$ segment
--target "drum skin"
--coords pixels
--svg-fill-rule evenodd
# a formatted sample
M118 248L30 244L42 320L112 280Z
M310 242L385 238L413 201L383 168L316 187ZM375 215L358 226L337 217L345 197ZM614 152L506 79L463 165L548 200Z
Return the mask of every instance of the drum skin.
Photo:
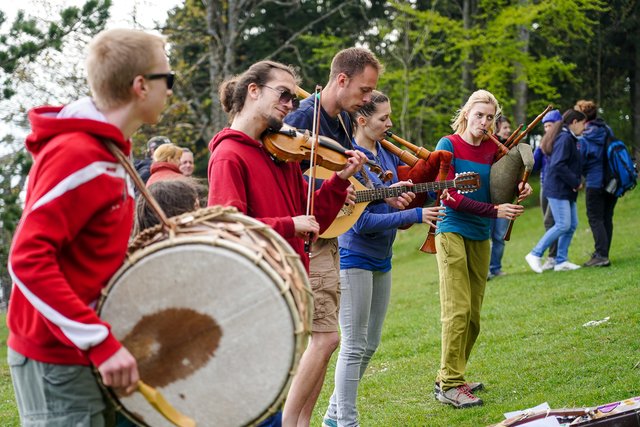
M285 396L307 340L312 308L311 293L304 269L298 257L284 240L266 225L243 215L227 211L211 220L183 225L174 235L149 238L153 242L133 251L128 260L113 278L98 308L99 315L111 325L114 335L137 359L141 380L159 391L174 408L194 420L198 426L236 426L253 425L277 411ZM127 396L117 396L111 392L116 401L134 421L155 427L172 425L138 393Z
M517 193L517 185L522 179L525 168L531 170L534 164L534 160L532 150L530 145L523 143L517 145L513 148L504 156L491 166L490 177L490 184L491 202L494 204L513 203Z

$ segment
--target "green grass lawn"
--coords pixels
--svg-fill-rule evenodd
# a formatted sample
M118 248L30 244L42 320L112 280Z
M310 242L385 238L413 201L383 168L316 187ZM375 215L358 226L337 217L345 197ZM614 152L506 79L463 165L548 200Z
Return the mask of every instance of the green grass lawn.
M382 343L361 383L358 402L362 426L485 426L502 421L504 412L527 408L547 401L552 408L592 406L640 395L640 369L634 367L640 360L640 277L638 265L640 247L637 214L640 210L640 190L635 190L619 200L616 208L614 241L611 253L612 267L536 274L529 270L524 258L544 232L541 212L536 204L537 192L529 202L524 216L517 220L503 260L503 268L509 275L489 280L482 315L482 330L468 365L467 380L485 382L486 391L478 393L486 403L483 407L459 410L437 403L433 397L433 384L440 357L440 337L438 279L435 257L418 251L427 228L418 225L399 233L394 250L392 299L384 329ZM3 426L19 425L3 344L0 356L0 418ZM569 260L580 264L588 259L593 248L593 242L584 211L584 196L582 192L578 201L580 223L570 249ZM319 427L333 385L335 355L312 422L312 426ZM608 318L608 322L585 328L585 322ZM4 344L6 332L2 316L0 338Z

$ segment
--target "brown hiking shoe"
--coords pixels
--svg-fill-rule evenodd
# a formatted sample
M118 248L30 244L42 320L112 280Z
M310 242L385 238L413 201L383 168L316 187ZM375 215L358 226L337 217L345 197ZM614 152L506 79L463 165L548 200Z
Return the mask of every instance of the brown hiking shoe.
M464 384L457 387L449 389L445 391L440 390L440 392L436 394L436 399L443 403L452 405L456 408L465 408L483 405L483 401L474 395L466 384Z
M469 382L464 384L469 388L472 393L474 393L478 391L484 390L484 384L481 382ZM440 393L440 383L435 381L434 386L434 396L437 397L437 394Z

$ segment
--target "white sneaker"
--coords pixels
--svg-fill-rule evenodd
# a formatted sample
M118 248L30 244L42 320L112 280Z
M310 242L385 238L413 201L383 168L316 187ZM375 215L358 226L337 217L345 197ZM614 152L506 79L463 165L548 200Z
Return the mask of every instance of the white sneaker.
M537 273L541 273L543 272L542 265L542 258L534 255L530 253L525 256L525 259L532 270Z
M567 261L561 263L554 266L554 271L566 271L575 270L581 268L580 266Z
M556 262L555 258L549 257L548 257L545 262L542 266L542 270L545 271L550 270L554 268L556 264Z

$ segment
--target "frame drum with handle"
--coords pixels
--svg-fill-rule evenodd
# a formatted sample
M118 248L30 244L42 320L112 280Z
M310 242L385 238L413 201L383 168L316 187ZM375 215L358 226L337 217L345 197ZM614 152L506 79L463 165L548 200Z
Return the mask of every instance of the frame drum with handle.
M130 244L128 259L111 280L97 308L100 317L109 323L115 336L136 358L142 381L158 390L176 410L196 421L198 426L234 426L255 425L278 410L285 397L308 338L312 320L313 300L305 269L298 256L283 238L265 224L239 213L235 209L216 206L173 218L177 228L168 231L161 226L146 230ZM118 396L108 389L118 407L135 422L155 427L172 425L137 392L129 396Z

